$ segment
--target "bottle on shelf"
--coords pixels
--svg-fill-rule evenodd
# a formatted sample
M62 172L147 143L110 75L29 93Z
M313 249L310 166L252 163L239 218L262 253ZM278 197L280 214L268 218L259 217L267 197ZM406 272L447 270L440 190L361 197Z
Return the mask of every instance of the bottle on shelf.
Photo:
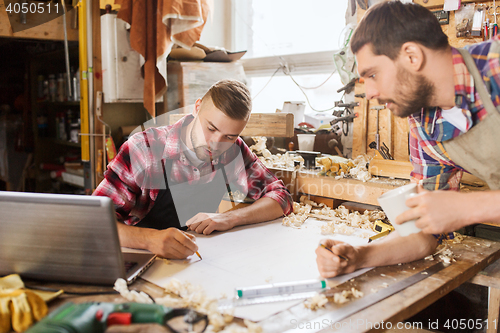
M58 76L57 83L57 101L60 102L64 102L66 97L65 94L66 89L65 88L65 84L64 77L62 73L61 72Z
M74 101L79 101L80 99L80 76L79 69L75 70L77 71L74 71L72 76L73 96L72 96Z
M66 129L66 125L65 116L63 112L59 112L56 117L56 123L57 139L65 141L69 140L68 139Z
M55 102L56 101L57 93L57 84L56 79L54 74L50 74L49 77L49 99L51 102Z

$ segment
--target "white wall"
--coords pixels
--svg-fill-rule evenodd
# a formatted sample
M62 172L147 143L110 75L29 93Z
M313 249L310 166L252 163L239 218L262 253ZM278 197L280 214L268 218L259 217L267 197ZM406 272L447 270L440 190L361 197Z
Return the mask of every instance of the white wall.
M201 34L200 43L206 46L213 46L222 47L233 52L231 42L231 33L230 29L231 25L231 0L212 0L213 7L211 12L208 17L207 22Z

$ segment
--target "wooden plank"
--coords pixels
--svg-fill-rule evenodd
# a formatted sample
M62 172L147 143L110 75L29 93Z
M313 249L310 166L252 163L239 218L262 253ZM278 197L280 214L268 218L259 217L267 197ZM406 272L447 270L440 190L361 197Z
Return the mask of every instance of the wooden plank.
M374 181L364 182L350 178L337 179L330 177L318 175L314 172L306 170L300 170L297 174L295 186L292 186L291 181L292 170L269 168L275 175L278 179L282 180L287 188L297 200L303 194L327 198L331 198L342 201L350 201L379 206L377 198L386 192L408 183L408 181L398 180L379 179L378 181Z
M392 117L394 124L393 139L393 143L394 149L391 153L394 159L400 161L409 161L409 151L408 147L409 141L409 124L407 118L402 118L394 116Z
M410 179L410 173L413 169L411 162L392 160L388 160L375 158L370 161L369 167L369 171L372 175L376 176L393 177L395 178Z
M262 136L285 137L294 137L293 114L281 113L252 113L246 127L240 135L243 136ZM184 114L170 114L168 123L171 125L186 115Z
M489 288L488 311L488 326L486 332L489 333L498 333L498 326L500 310L500 289L491 287Z
M357 157L358 155L367 154L367 135L368 115L369 101L365 98L356 98L356 102L360 104L354 108L354 112L359 115L354 119L353 124L353 134L352 153L352 157ZM364 84L357 82L355 85L355 94L365 94Z
M15 29L21 26L26 27L19 22L19 14L12 13L12 14L7 13L4 0L0 0L0 37L28 38L31 39L56 40L64 40L63 17L54 13L50 14L46 13L27 13L27 27L32 27L27 29L14 33L10 23L9 17L14 18L13 24ZM73 41L78 41L78 29L72 29L71 26L73 13L74 9L67 13L67 30L68 40ZM29 1L27 2L36 4L41 3L38 1ZM47 18L53 16L53 19L47 21Z

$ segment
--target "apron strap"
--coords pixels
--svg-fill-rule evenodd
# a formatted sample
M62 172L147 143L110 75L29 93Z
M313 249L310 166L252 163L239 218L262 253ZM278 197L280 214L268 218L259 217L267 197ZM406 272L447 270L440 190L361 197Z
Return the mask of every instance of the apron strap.
M491 100L491 96L486 89L484 82L471 55L467 50L462 48L457 49L462 56L468 69L474 80L476 88L478 92L484 107L488 114L490 115L498 112L496 108Z

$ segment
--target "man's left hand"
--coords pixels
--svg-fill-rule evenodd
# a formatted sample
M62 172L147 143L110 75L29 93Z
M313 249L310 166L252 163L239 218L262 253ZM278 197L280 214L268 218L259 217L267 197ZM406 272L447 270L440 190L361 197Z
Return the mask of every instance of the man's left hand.
M208 235L209 234L216 230L221 231L229 230L234 227L230 220L229 214L205 213L199 213L186 222L186 226L188 226L189 230L195 231L196 233Z
M406 200L406 205L411 208L397 217L395 223L399 224L416 219L416 226L421 229L424 233L431 234L437 234L451 232L469 224L468 216L470 216L470 202L468 202L466 195L453 191L426 191L420 185L418 190L419 194Z

